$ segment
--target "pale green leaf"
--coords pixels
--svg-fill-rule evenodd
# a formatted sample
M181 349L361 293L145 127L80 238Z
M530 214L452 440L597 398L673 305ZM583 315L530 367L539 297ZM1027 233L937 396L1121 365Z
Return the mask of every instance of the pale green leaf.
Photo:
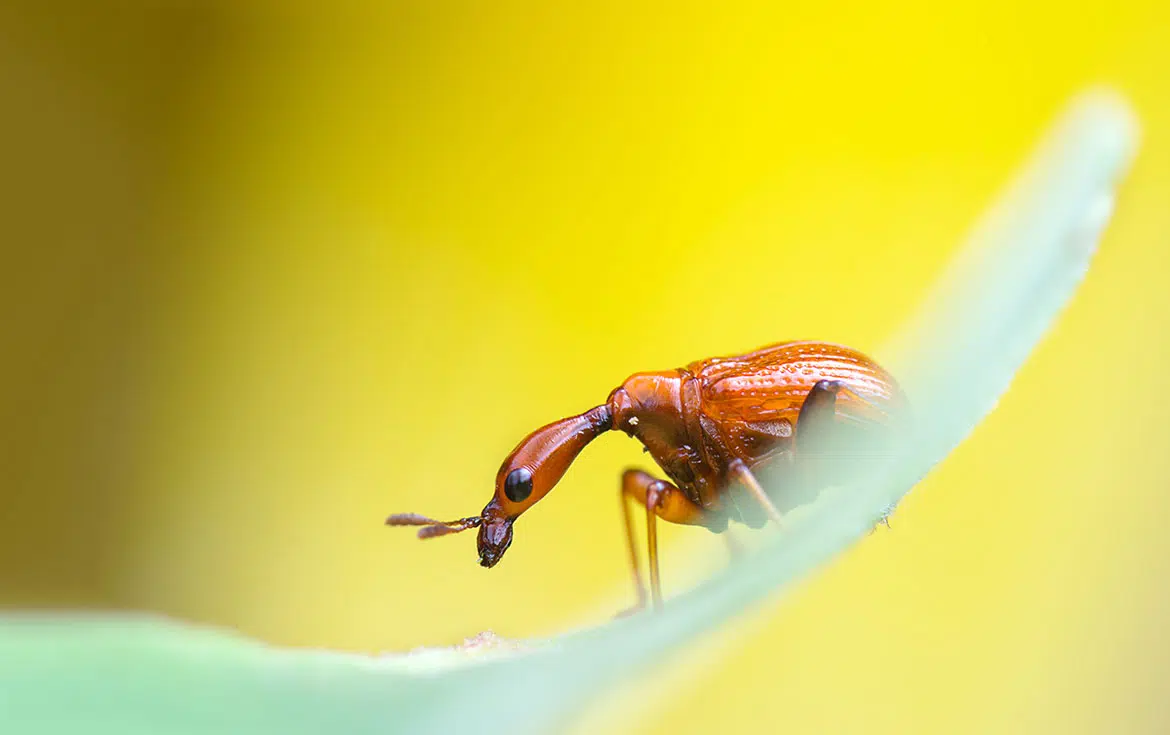
M904 451L861 486L824 495L790 527L770 540L749 560L734 565L672 601L661 614L635 616L545 642L529 642L525 650L473 656L453 650L380 657L276 649L228 634L150 618L10 615L0 625L0 731L27 733L343 733L446 732L466 726L478 733L543 731L614 683L732 619L753 604L793 583L868 533L874 523L973 430L1008 388L1012 377L1055 320L1083 277L1113 204L1114 188L1136 148L1136 127L1124 103L1105 93L1090 93L1076 102L978 227L915 320L879 358L891 367L911 395L915 420Z

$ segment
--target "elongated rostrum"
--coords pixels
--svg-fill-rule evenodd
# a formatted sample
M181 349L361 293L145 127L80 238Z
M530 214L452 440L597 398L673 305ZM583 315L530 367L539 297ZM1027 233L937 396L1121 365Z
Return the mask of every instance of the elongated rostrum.
M617 429L638 440L671 482L634 468L622 472L619 491L639 608L648 600L638 563L630 501L646 510L650 596L656 608L662 605L655 520L699 526L721 534L732 520L759 529L769 521L782 524L782 513L810 500L818 490L865 468L868 459L879 458L895 439L906 412L906 399L892 376L872 360L854 349L824 342L804 341L776 344L743 355L701 360L679 369L634 374L611 392L605 403L534 430L505 459L497 474L494 495L479 515L443 522L412 513L390 515L387 526L421 526L418 538L430 538L477 528L479 561L484 568L496 565L512 542L515 520L550 492L585 446L605 432ZM768 491L757 477L767 472Z

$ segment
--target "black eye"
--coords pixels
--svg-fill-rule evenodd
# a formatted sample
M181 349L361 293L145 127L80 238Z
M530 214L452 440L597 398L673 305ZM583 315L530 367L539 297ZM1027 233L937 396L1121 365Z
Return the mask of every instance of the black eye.
M532 473L526 468L521 467L510 472L505 479L504 491L507 498L513 502L522 502L531 494L532 488Z

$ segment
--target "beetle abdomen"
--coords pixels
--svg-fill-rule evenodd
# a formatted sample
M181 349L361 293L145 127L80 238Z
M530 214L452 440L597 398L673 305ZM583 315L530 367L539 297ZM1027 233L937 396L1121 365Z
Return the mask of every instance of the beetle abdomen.
M791 342L771 346L740 356L702 360L687 367L699 379L703 413L718 421L736 421L760 425L765 434L784 421L794 424L805 396L819 380L840 380L850 389L838 397L838 412L865 422L886 423L895 409L903 403L902 393L891 376L867 356L851 348L821 342Z
M776 461L788 454L799 456L796 446L800 411L811 389L822 380L840 381L844 388L836 393L835 416L838 427L866 436L888 434L906 401L894 379L871 359L852 348L821 342L791 342L774 345L740 356L708 359L690 364L687 369L698 384L701 441L704 458L718 480L718 490L702 499L706 508L757 528L768 520L757 503L724 498L730 478L724 473L731 460L742 460L755 472L790 467L790 461ZM808 501L803 491L779 478L784 497L772 498L783 511ZM829 469L840 463L826 457Z

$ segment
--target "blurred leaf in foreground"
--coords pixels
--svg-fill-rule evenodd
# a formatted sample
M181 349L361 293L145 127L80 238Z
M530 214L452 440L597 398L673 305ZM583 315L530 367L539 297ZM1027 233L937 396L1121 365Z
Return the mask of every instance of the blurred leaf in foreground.
M480 733L546 731L597 693L802 577L864 535L918 481L962 441L1005 392L1013 376L1073 294L1087 267L1112 208L1114 188L1136 148L1136 127L1124 103L1106 94L1094 93L1076 101L977 229L914 320L879 358L900 378L915 407L914 424L904 448L857 487L824 495L784 531L747 558L670 602L661 614L636 616L515 650L495 649L476 656L457 649L379 656L274 649L230 634L147 618L13 615L0 624L0 732L177 733L441 732L467 728Z

